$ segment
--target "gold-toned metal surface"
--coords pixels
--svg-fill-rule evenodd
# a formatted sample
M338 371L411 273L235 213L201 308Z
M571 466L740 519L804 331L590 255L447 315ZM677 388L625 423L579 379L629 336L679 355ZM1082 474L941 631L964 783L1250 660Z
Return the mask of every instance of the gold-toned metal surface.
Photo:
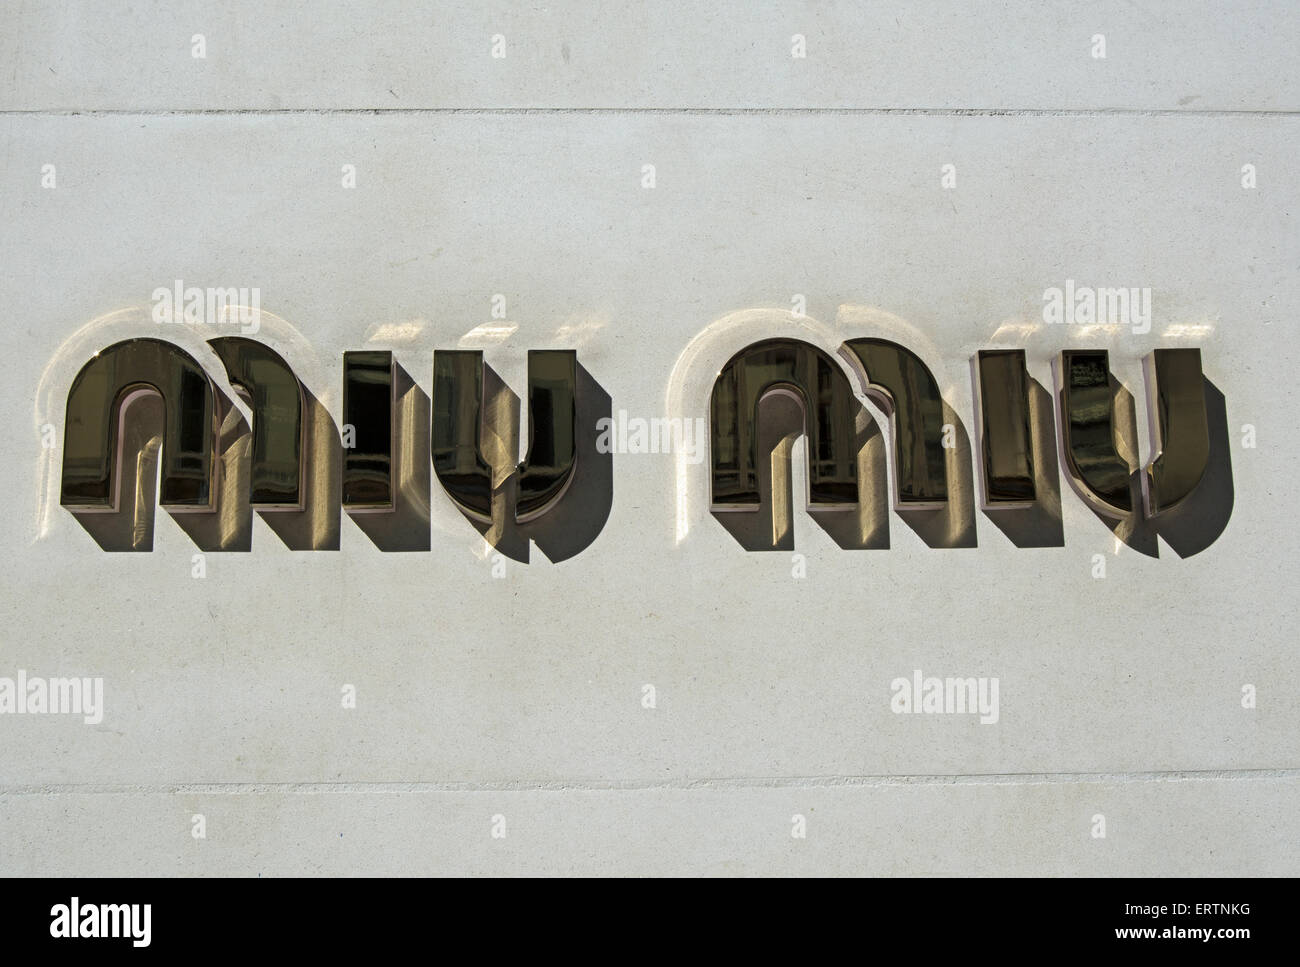
M1108 362L1108 353L1104 350L1066 350L1061 353L1062 411L1062 447L1072 475L1094 498L1111 511L1124 515L1132 513L1130 482L1131 468L1118 452L1115 441L1114 396Z
M346 510L384 510L393 508L393 395L394 377L392 353L387 351L350 351L344 353L343 402L343 428L344 438L342 484L342 503Z
M490 521L494 471L482 453L482 418L484 383L483 355L481 351L435 351L431 449L434 472L446 491L464 512L481 521ZM563 494L576 468L576 415L577 367L575 350L541 350L528 352L529 445L525 461L517 465L518 483L515 517L520 523L545 514Z
M563 494L573 476L576 463L576 411L577 369L576 352L569 350L529 350L528 357L529 443L525 461L520 465L516 518L521 522L533 519L545 513Z
M216 424L215 387L205 371L188 353L172 343L143 337L116 343L96 354L78 373L68 393L64 434L61 505L75 511L114 510L119 507L119 424L123 405L136 391L156 391L165 403L159 503L170 510L211 510L214 492Z
M394 514L354 518L388 525L389 532L427 535L429 471L419 427L428 427L432 468L455 504L477 522L530 521L556 506L577 474L579 403L588 409L582 424L595 430L608 417L609 401L569 350L531 351L528 358L529 441L526 460L515 465L518 400L485 365L481 351L437 351L434 355L434 397L431 406L387 350L344 353L342 460L333 422L276 351L255 340L232 335L209 343L253 411L251 432L204 368L178 345L142 337L109 345L83 366L67 393L60 502L82 521L111 519L129 496L136 511L153 506L152 473L127 474L141 456L160 452L159 504L172 512L220 510L215 530L199 515L182 524L201 549L247 549L247 510L302 510L312 481L317 519L338 518L339 501L350 512L414 509L410 523ZM758 432L762 401L771 394L797 402L807 446L809 511L860 506L859 462L872 438L844 362L892 413L896 508L930 546L975 546L962 529L974 517L969 438L920 357L895 342L867 337L844 342L838 360L802 339L767 339L742 349L718 372L709 401L712 511L761 510L760 469L773 443ZM1116 537L1132 546L1171 533L1208 507L1232 506L1222 396L1203 375L1199 349L1155 349L1146 362L1154 458L1141 476L1147 519L1167 513L1196 493L1196 509L1146 527L1134 496L1137 445L1132 395L1112 377L1105 350L1064 350L1057 366L1063 460L1076 492L1097 515L1120 518ZM1046 504L1059 525L1054 431L1044 389L1028 375L1024 350L981 350L973 360L985 513ZM106 549L139 549L149 542L96 527L91 534ZM338 547L326 526L308 541L285 537L290 546ZM308 420L320 436L312 445L324 455L308 475ZM773 512L793 503L774 481ZM879 447L876 461L867 475L884 474ZM133 405L143 395L155 400L151 407ZM409 539L399 549L422 549Z
M866 338L846 341L840 352L858 367L869 392L873 391L892 409L897 503L900 509L917 508L940 505L948 500L945 450L943 446L943 400L934 377L918 356L899 344L883 339Z
M809 510L851 505L858 501L858 485L855 419L859 406L846 375L829 355L811 344L796 340L774 339L754 343L734 355L718 374L711 395L711 469L713 510L757 511L760 506L759 473L758 430L758 403L768 392L789 392L802 403L807 447Z
M1024 350L985 350L978 353L976 362L980 428L980 455L986 505L1006 507L1026 504L1035 501L1035 472L1029 398L1029 381Z
M1155 458L1147 469L1144 484L1148 515L1153 517L1174 508L1195 490L1205 473L1210 457L1209 431L1200 350L1193 348L1155 349L1147 364L1147 382Z
M253 416L249 476L249 503L257 509L301 508L303 491L304 413L304 391L298 379L284 360L265 344L245 337L232 336L212 339L209 343L224 365L231 383L248 394Z
M483 387L483 355L481 351L434 350L431 443L431 456L435 475L448 494L463 511L477 519L486 521L491 520L492 469L481 455L481 414Z

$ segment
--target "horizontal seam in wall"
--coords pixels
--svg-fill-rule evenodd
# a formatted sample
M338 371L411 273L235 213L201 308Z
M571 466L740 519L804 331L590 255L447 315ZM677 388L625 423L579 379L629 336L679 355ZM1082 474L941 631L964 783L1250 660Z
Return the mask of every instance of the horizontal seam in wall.
M1300 768L1273 769L1082 773L835 776L748 778L740 777L629 781L576 779L499 781L209 782L163 784L51 783L0 787L0 796L112 795L216 795L421 794L483 792L627 792L870 788L916 786L1096 784L1286 780L1300 780Z
M440 115L502 116L525 115L649 115L722 116L895 116L980 117L1206 117L1285 118L1300 115L1297 110L1129 109L1116 108L1082 109L811 107L441 107L256 108L173 109L0 109L0 116L111 117L269 116Z

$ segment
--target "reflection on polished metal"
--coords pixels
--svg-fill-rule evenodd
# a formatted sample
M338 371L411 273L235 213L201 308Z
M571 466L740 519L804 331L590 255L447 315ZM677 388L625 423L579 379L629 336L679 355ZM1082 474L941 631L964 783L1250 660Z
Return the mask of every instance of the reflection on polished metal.
M787 392L802 402L807 440L808 494L809 510L826 509L853 504L858 500L857 457L855 419L859 406L846 376L832 358L812 344L792 339L772 339L750 345L732 357L717 376L711 395L711 456L713 509L719 511L759 510L758 406L761 399L770 392Z
M119 509L122 460L144 435L123 435L124 419L137 395L155 393L162 403L159 504L171 511L213 511L217 498L221 417L230 406L204 368L181 347L162 340L140 337L110 345L85 364L72 382L66 403L60 504L77 513ZM860 405L840 361L801 339L769 339L741 349L723 366L710 393L712 510L759 510L759 411L762 398L783 392L801 403L807 440L808 510L832 509L857 504ZM523 522L543 514L561 499L577 468L577 363L575 351L530 351L528 356L529 442L526 461L515 467L484 446L484 408L507 409L508 390L486 387L483 357L479 351L435 351L430 454L438 479L460 509L478 520L492 521L494 489L512 472L517 474L516 519ZM250 505L257 509L300 507L305 497L307 393L283 359L262 343L238 336L210 340L234 385L252 401ZM932 374L914 353L886 339L857 339L844 342L839 354L893 410L897 509L942 505L949 495L944 438L945 405ZM1120 388L1111 375L1105 350L1065 350L1058 369L1061 446L1075 489L1095 511L1119 518L1134 514L1130 469L1119 448L1132 449L1114 422ZM1147 378L1155 457L1142 476L1147 516L1163 515L1192 494L1218 460L1210 445L1210 412L1199 349L1158 349L1149 358ZM394 509L396 367L388 350L344 353L342 503L349 512ZM1036 495L1029 393L1036 385L1027 374L1024 350L988 350L975 358L981 460L987 509L1032 502ZM134 496L137 510L147 493L142 486ZM485 429L501 432L494 417ZM1223 434L1221 409L1214 425Z
M344 441L342 480L342 503L346 510L387 510L393 507L393 462L394 370L392 353L387 351L350 351L344 353L343 404Z
M519 484L516 517L521 522L533 519L545 513L563 494L573 476L576 462L576 393L577 389L576 352L569 350L543 350L528 352L529 443L526 459L519 467Z
M1104 508L1121 515L1131 514L1132 506L1129 480L1131 471L1129 465L1118 453L1115 442L1114 403L1107 352L1103 350L1065 350L1061 355L1063 449L1072 475Z
M124 404L138 391L155 391L163 398L165 411L161 464L160 505L172 511L211 511L215 486L216 390L205 370L180 347L162 340L143 338L119 342L101 351L79 371L68 394L64 435L61 505L75 511L112 511L118 508L120 418Z
M897 502L899 509L918 509L940 506L948 500L945 451L943 445L943 400L934 377L918 356L899 344L883 339L866 338L846 341L841 350L850 362L856 363L869 390L876 390L892 410Z
M1146 471L1144 482L1148 516L1155 516L1172 509L1195 490L1208 466L1210 453L1209 434L1202 369L1199 349L1156 349L1148 360L1147 381L1155 458Z
M431 449L434 471L446 491L466 514L483 521L491 519L492 468L482 456L483 356L481 351L435 351ZM577 367L575 350L542 350L528 353L529 446L526 460L518 466L518 495L515 516L520 523L541 516L557 502L572 479L576 465L576 413Z
M257 509L300 509L303 491L304 413L304 393L300 382L285 361L265 344L245 337L216 337L208 342L222 361L232 385L248 394L252 409L250 487L250 504Z
M1035 476L1029 403L1029 381L1024 350L980 350L976 362L980 428L980 450L985 500L989 507L1010 507L1035 501Z
M447 493L463 511L480 520L491 520L492 469L481 456L480 448L483 366L483 354L479 351L434 351L431 451L434 472Z

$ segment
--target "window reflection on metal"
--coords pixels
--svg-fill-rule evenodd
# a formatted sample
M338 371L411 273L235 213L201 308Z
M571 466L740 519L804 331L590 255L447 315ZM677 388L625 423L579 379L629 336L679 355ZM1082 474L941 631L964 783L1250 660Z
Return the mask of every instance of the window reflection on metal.
M250 504L259 510L301 507L303 490L304 393L300 382L285 361L265 344L242 336L212 338L209 343L222 361L232 385L248 393L252 409L250 487Z
M860 407L842 362L847 362L892 411L896 507L902 511L968 498L970 482L961 472L948 483L945 420L961 428L928 369L912 351L883 339L855 339L842 344L839 360L800 339L770 339L746 347L726 362L710 393L712 510L760 510L759 406L768 393L785 393L802 404L807 453L809 510L834 509L859 503ZM212 511L217 503L218 452L233 454L217 423L230 405L203 367L175 343L142 337L113 344L86 363L71 384L67 399L60 503L75 513L117 510L123 499L123 447L154 449L153 413L162 413L159 504L171 511ZM526 460L516 466L483 447L483 414L489 406L515 402L508 389L486 385L482 352L436 351L430 437L433 469L452 500L471 517L492 523L494 493L513 472L518 483L514 516L521 523L546 513L562 498L577 469L577 353L548 350L528 353L529 440ZM1222 396L1204 376L1198 349L1158 349L1148 359L1147 384L1155 457L1141 476L1148 518L1170 512L1206 483L1190 516L1219 522L1209 541L1222 531L1232 497ZM1061 448L1076 491L1095 511L1115 517L1139 516L1127 455L1135 452L1129 394L1111 376L1105 350L1065 350L1057 366ZM300 508L308 498L306 469L308 405L320 408L280 356L263 344L240 336L210 340L233 384L252 400L250 503L255 509ZM338 497L349 512L395 509L395 389L403 373L387 350L344 353L342 481L332 420L326 415L319 433L329 436L328 496L309 499L326 500L337 521ZM1031 407L1031 391L1044 392L1028 375L1024 350L986 350L975 357L980 454L987 510L1027 503L1055 491L1055 462L1035 468L1033 440L1053 432L1045 408ZM122 422L134 396L157 394L147 432L143 422ZM1173 514L1160 533L1196 539ZM1050 470L1050 483L1034 482L1043 469ZM490 420L488 431L509 434ZM136 507L148 491L137 486Z
M431 449L434 471L446 492L466 514L483 521L491 520L492 468L483 457L481 443L484 382L483 354L479 351L435 351ZM526 460L518 466L518 494L514 516L521 523L543 515L563 496L576 468L576 413L577 365L575 350L543 350L528 352L529 445Z
M841 350L860 370L865 383L892 411L896 504L899 509L920 509L944 505L948 498L945 450L943 444L943 400L934 377L919 357L904 347L888 340L866 338L846 341Z
M985 502L988 507L1010 508L1031 503L1035 500L1035 475L1029 402L1029 381L1024 350L980 350L976 360L976 384L980 433L980 453Z
M519 467L519 486L516 517L522 523L543 514L560 499L573 476L576 459L576 351L541 350L528 352L529 443L526 460Z
M1102 509L1123 516L1131 513L1130 466L1118 453L1115 440L1114 399L1107 352L1103 350L1067 350L1062 352L1061 361L1063 450L1072 475L1099 503Z
M342 502L346 511L389 510L393 508L393 356L389 351L350 351L344 353L343 404L344 439L342 482Z
M1157 455L1143 476L1148 516L1155 516L1174 508L1195 490L1205 473L1210 457L1209 434L1200 349L1156 349L1148 360L1147 371L1148 408L1153 436L1153 452Z
M118 509L120 419L123 406L136 391L155 391L164 399L164 427L161 460L160 505L171 511L211 511L214 491L216 423L215 388L204 369L180 347L160 340L144 338L119 342L101 351L82 368L73 382L67 400L60 504L74 511L110 511Z
M759 342L743 349L728 361L714 383L711 399L711 437L712 503L714 511L758 511L760 504L758 464L762 455L758 453L758 405L763 396L773 391L790 393L802 403L807 440L808 498L809 510L828 509L857 503L858 491L855 418L859 405L845 374L828 354L803 341L778 339Z
M478 351L434 351L431 451L434 472L447 493L464 512L480 520L491 520L492 469L481 456L481 416L483 385L483 354Z

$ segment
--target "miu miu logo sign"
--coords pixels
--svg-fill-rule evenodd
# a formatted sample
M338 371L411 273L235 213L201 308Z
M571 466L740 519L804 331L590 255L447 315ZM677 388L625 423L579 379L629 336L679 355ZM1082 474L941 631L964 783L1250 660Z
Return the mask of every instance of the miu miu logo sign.
M148 550L152 539L110 537L102 521L152 497L152 473L159 473L159 501L205 549L248 549L230 538L230 520L243 511L259 511L292 549L337 549L337 532L327 522L344 509L385 549L428 549L428 517L404 515L399 477L432 473L447 497L495 544L510 532L554 545L553 560L581 551L604 525L613 476L594 443L609 419L609 398L582 368L573 350L528 353L528 456L518 465L494 426L501 396L514 399L475 351L434 351L432 398L402 417L428 438L428 459L419 467L400 467L398 398L405 375L389 351L346 352L343 359L342 422L337 426L276 351L247 336L223 336L208 342L251 413L251 424L229 418L239 412L196 358L172 342L153 338L130 339L104 348L81 368L67 395L60 502L109 550ZM743 537L736 513L769 510L772 440L764 432L764 402L777 394L801 409L806 443L807 508L823 521L842 511L861 522L886 498L884 447L890 450L892 506L933 546L973 546L974 501L1019 546L1061 545L1058 465L1082 500L1130 543L1158 533L1184 554L1199 551L1221 533L1232 501L1221 396L1203 376L1199 349L1156 349L1147 360L1146 385L1154 457L1146 467L1133 467L1117 402L1128 394L1112 375L1105 350L1066 350L1055 360L1055 391L1049 395L1028 373L1023 349L980 351L970 364L976 409L973 444L923 361L905 346L882 338L855 338L842 343L838 358L806 341L784 338L758 341L736 352L716 375L709 402L708 456L711 511L746 547L769 550L768 544ZM129 405L146 395L160 412L161 434L133 433ZM891 418L885 441L854 391L854 380ZM866 523L840 546L883 546ZM927 530L926 520L965 518L969 525ZM586 461L605 463L580 487L574 485ZM1175 520L1190 503L1199 504L1186 521Z

